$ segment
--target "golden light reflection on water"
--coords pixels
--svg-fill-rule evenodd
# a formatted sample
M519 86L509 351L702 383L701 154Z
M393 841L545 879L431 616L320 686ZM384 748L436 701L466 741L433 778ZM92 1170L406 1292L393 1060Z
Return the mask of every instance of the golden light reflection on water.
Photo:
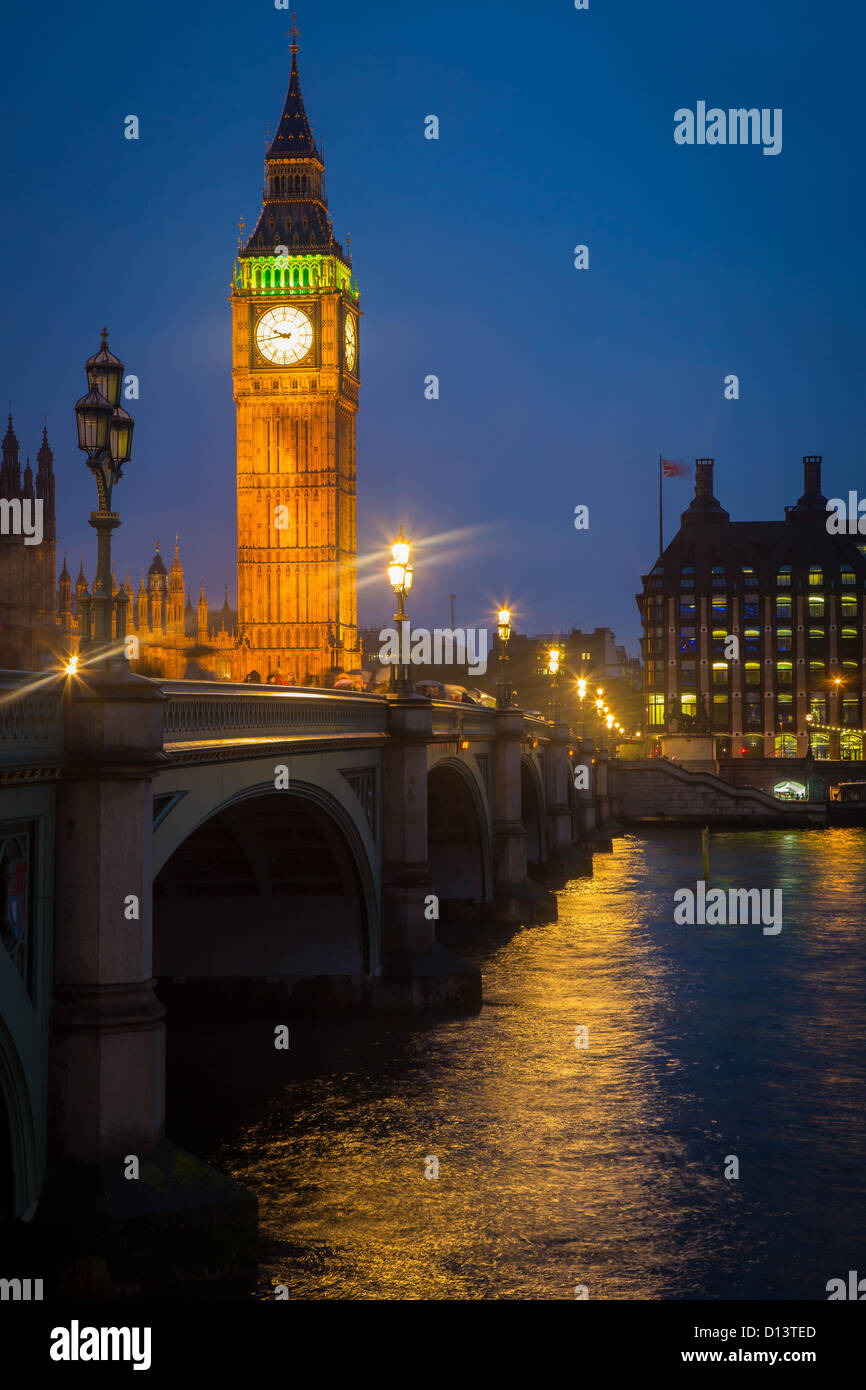
M856 832L714 836L711 881L747 887L782 885L786 925L777 939L752 928L695 930L672 926L672 892L700 877L699 838L687 835L616 841L613 855L596 857L594 878L572 882L559 896L559 922L519 932L508 942L461 948L483 967L486 1003L480 1015L422 1023L330 1018L292 1028L291 1080L274 1088L261 1119L230 1134L213 1159L259 1197L263 1243L259 1297L285 1282L293 1298L413 1299L568 1298L584 1283L592 1298L779 1297L794 1261L802 1297L821 1297L811 1286L825 1263L841 1256L845 1222L837 1201L863 1202L854 1174L863 1154L855 1113L864 1101L863 1070L852 1059L863 1046L863 946L858 914L864 867L863 835ZM743 1179L727 1182L721 1174L729 1152L741 1155ZM816 1223L818 1244L804 1245L803 1218ZM439 1159L439 1180L424 1180L426 1156ZM589 1029L589 1050L573 1046L578 1024Z

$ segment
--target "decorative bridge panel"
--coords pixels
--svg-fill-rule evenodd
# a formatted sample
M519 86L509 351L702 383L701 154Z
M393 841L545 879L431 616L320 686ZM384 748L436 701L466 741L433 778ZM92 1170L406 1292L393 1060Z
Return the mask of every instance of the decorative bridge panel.
M387 711L384 698L325 691L319 692L277 689L251 691L245 686L220 687L215 690L212 684L201 684L190 689L190 683L160 682L160 687L168 697L165 724L165 743L181 742L197 738L225 738L259 734L328 733L384 733L387 726Z
M15 764L31 761L44 762L49 759L60 759L63 751L63 722L60 693L26 694L27 678L14 680L0 677L0 763Z

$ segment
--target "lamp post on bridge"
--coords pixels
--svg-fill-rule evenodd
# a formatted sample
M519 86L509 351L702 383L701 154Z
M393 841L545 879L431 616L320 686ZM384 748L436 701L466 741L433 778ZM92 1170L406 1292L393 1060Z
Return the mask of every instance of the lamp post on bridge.
M577 682L577 689L579 701L579 734L582 740L584 736L584 701L587 689L587 682L585 678L581 677Z
M124 364L108 350L108 330L103 328L101 349L87 360L86 368L89 390L75 405L79 449L87 454L88 466L96 480L98 495L98 510L90 515L89 522L97 532L98 544L97 569L93 592L94 632L82 634L81 647L85 650L95 649L96 662L106 670L112 663L112 625L111 534L120 523L119 515L111 510L112 488L121 479L123 466L130 460L134 420L119 404ZM127 597L124 593L117 601L117 637L121 645L125 637Z
M547 671L551 678L552 708L552 723L557 723L557 677L559 673L561 653L558 648L551 646L548 651L548 664Z
M394 617L394 621L397 627L400 661L392 666L389 687L390 691L399 695L406 695L412 693L412 686L408 676L408 668L402 663L404 625L409 621L405 611L405 595L411 590L414 572L414 568L410 562L410 545L403 536L401 524L397 540L391 547L392 561L388 568L388 577L397 598L398 610Z
M498 614L498 634L500 643L499 656L499 677L497 697L497 707L502 709L511 707L511 690L507 673L508 653L507 649L511 633L511 614L509 608L502 608Z

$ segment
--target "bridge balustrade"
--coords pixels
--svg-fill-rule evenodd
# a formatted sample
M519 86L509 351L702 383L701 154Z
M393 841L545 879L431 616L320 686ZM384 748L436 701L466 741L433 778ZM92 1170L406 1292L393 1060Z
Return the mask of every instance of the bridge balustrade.
M493 708L446 701L433 701L433 734L437 737L455 738L461 729L465 738L490 741L495 735L495 718L496 712ZM524 715L524 726L526 735L546 742L550 738L552 726L548 721Z
M337 691L276 687L251 688L245 684L222 684L161 681L159 687L168 697L165 716L165 741L167 745L193 740L238 738L266 734L320 732L385 733L387 725L387 703L382 696Z
M63 754L63 720L60 688L52 689L35 677L32 684L32 693L28 693L20 672L0 672L0 764L8 766L39 764L59 760Z

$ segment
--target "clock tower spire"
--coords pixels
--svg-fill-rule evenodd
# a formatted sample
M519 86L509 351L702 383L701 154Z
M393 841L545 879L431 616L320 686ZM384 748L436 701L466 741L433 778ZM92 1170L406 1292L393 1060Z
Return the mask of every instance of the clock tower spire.
M240 245L232 286L233 384L237 413L237 452L240 678L253 670L302 684L321 684L331 672L357 663L356 572L356 418L359 388L358 347L359 298L350 260L334 237L325 191L324 164L304 108L297 59L297 30L293 23L289 85L282 113L266 157L262 210L251 236Z

